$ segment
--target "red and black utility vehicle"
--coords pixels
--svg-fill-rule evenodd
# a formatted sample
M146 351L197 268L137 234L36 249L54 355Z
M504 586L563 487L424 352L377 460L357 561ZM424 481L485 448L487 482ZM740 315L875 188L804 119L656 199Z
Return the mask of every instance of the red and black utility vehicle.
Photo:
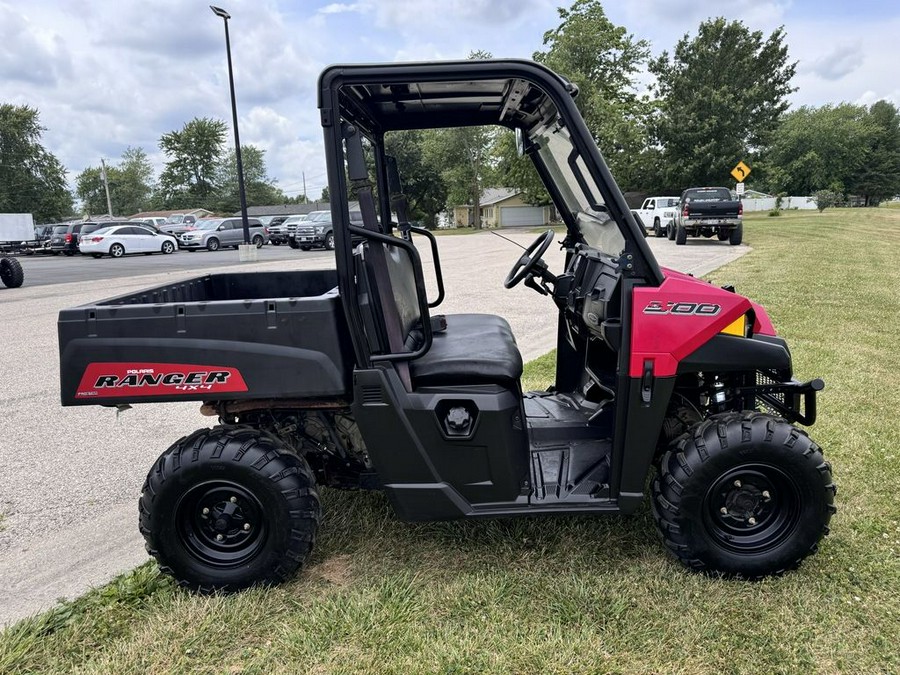
M219 425L193 432L167 449L149 471L140 501L140 527L152 555L183 584L200 590L231 589L286 579L302 565L313 546L322 515L317 486L383 490L400 518L411 520L634 512L643 502L650 472L652 510L667 548L693 569L752 578L789 570L815 550L835 509L831 471L818 447L797 424L813 424L820 381L793 380L791 354L761 307L733 291L659 267L574 104L575 87L537 63L509 60L329 67L319 80L319 105L324 132L336 254L335 270L210 275L63 311L59 319L62 403L72 405L198 400ZM523 283L546 297L548 310L558 315L558 356L555 385L546 392L522 392L522 358L509 324L500 315L438 314L444 295L437 241L429 232L409 225L395 161L384 153L384 137L397 130L492 124L514 129L565 222L566 268L551 271L541 257L555 241L552 230L540 235L515 262L504 286ZM432 250L437 285L429 298L415 237ZM352 222L346 198L351 188L358 197L362 223ZM375 156L372 183L365 151Z

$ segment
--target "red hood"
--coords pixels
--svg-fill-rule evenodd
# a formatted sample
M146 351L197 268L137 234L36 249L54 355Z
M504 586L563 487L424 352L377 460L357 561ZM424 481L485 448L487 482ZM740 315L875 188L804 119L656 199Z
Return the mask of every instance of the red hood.
M674 270L663 268L664 282L658 286L645 286L634 288L632 308L632 347L629 371L632 377L640 376L647 361L654 362L656 376L675 376L679 362L735 321L752 310L754 317L753 333L774 335L775 331L765 311L747 298L715 286L708 282Z
M758 334L775 336L777 334L771 321L767 313L763 307L751 300L747 299L750 303L753 309L755 316L755 320L753 328L753 333ZM666 279L678 279L685 282L698 284L703 287L704 292L709 292L711 284L704 280L698 279L692 275L683 273L673 269L665 267L660 267L661 271ZM717 291L725 293L730 293L719 288L713 287Z

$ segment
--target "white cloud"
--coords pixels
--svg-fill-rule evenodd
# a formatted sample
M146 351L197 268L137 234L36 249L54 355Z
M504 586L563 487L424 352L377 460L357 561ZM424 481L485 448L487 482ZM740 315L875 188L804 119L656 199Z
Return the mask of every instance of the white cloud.
M333 3L322 7L317 11L321 14L334 14L364 11L369 7L364 3L355 3L351 4L339 3Z
M225 120L231 145L231 117L222 20L212 15L205 3L186 3L181 0L155 0L151 5L109 0L31 0L27 3L0 0L0 80L6 84L1 102L36 106L45 127L44 143L70 169L70 180L88 165L97 165L101 156L115 162L127 146L143 147L159 171L164 159L157 146L159 137L199 115ZM328 63L452 59L465 58L471 50L485 49L496 56L527 57L540 48L543 33L559 24L556 6L571 6L571 0L363 0L340 2L321 0L229 0L230 30L242 141L265 148L269 174L292 195L301 190L304 172L309 194L317 197L325 183L322 132L316 106L316 80L323 67ZM641 38L652 40L654 54L671 48L686 31L695 34L699 20L718 15L742 19L752 28L768 32L785 23L791 58L801 60L795 82L801 89L791 99L798 104L850 101L900 100L893 62L883 54L900 33L900 8L891 15L829 19L783 0L736 0L716 4L684 0L632 0L627 3L605 3L610 19Z
M864 62L863 46L861 41L838 44L829 53L814 60L809 68L812 72L826 80L838 80L860 68Z

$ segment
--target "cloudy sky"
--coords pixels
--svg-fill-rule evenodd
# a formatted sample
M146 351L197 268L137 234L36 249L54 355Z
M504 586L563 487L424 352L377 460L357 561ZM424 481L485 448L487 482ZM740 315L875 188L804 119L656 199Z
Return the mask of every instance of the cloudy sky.
M143 147L159 172L165 160L157 145L159 137L199 115L231 121L222 20L212 14L206 2L187 0L34 0L0 1L0 102L36 106L45 127L44 143L68 168L70 181L87 166L97 166L101 157L115 162L127 146ZM266 150L269 173L288 195L302 192L304 172L310 198L318 197L325 183L324 155L314 93L317 74L329 63L451 59L481 48L499 57L529 57L540 47L543 33L558 24L557 6L571 4L570 0L371 0L335 3L317 0L219 0L233 17L230 23L241 139ZM900 4L895 0L732 0L725 2L689 0L622 0L604 3L611 20L651 43L654 54L671 49L677 40L709 16L721 15L766 31L785 25L791 58L799 61L794 105L847 101L869 103L884 97L900 105L900 79L896 75L894 48L900 32Z

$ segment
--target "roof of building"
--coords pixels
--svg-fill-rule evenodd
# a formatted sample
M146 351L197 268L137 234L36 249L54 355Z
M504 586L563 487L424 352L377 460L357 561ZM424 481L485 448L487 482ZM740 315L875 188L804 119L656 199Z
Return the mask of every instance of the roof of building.
M480 200L480 206L483 207L493 205L519 195L521 191L513 188L486 188L482 194ZM472 204L459 205L471 207Z

